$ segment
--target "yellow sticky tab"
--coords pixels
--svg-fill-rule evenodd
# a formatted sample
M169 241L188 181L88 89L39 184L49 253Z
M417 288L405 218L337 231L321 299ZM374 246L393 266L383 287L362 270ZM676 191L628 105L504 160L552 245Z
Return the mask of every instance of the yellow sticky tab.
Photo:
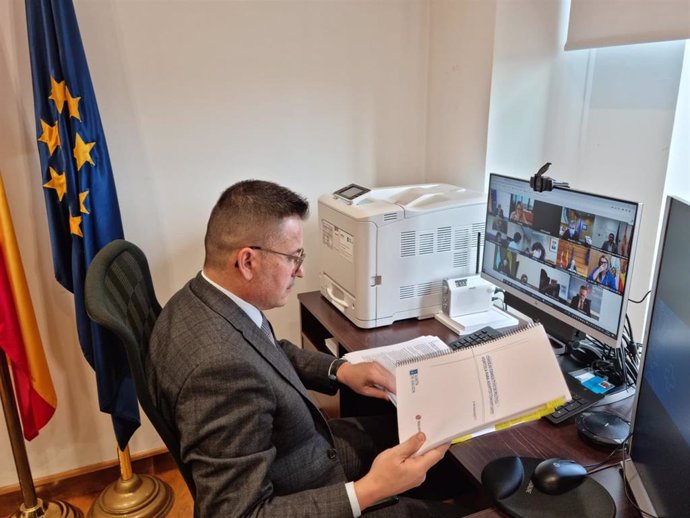
M558 407L565 403L565 397L561 397L548 403L547 403L532 412L515 418L511 420L494 425L494 430L496 431L506 429L518 424L535 420L537 420L546 415L550 414ZM480 433L462 435L452 440L450 444L457 444L471 439L478 435L482 435L487 432L485 430Z
M546 415L551 414L554 410L565 402L565 398L561 397L544 405L533 412L496 425L496 430L500 430L508 428L520 423L536 420Z

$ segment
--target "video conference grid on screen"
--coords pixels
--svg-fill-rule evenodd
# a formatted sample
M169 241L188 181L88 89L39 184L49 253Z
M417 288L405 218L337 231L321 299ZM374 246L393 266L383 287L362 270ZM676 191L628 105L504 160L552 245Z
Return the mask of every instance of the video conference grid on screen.
M489 190L483 272L598 330L608 336L616 337L618 332L638 205L568 190L557 190L539 193L531 189L527 181L492 175Z

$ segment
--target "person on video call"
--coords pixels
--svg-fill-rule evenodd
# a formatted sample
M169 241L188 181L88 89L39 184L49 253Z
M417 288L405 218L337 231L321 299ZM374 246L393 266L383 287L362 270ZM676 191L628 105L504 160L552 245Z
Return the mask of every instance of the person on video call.
M510 258L508 254L505 254L500 260L500 262L498 270L502 273L506 274L507 275L512 275L511 272L511 262Z
M504 212L502 207L501 204L498 204L495 215L501 218L504 218Z
M510 221L522 224L526 224L528 223L526 215L524 211L522 202L518 201L515 205L514 211L510 215L509 219Z
M613 233L609 233L607 241L604 242L601 247L604 251L609 252L615 253L617 250L617 244L615 240L615 236Z
M508 248L517 252L520 252L521 248L520 244L522 239L522 236L520 232L515 232L513 236L513 238L510 242L508 246Z
M579 234L577 220L571 219L568 224L568 228L564 232L562 237L572 240L577 241L579 240Z
M591 316L590 308L591 306L591 302L588 296L589 291L586 285L581 285L578 294L573 297L570 304L570 307L584 313L588 316Z
M543 260L545 259L545 250L543 245L539 242L534 242L536 243L533 243L530 250L530 254L534 259Z
M560 285L556 279L549 279L548 285L544 288L543 293L551 296L558 299L560 292Z
M616 289L615 277L609 269L609 262L606 256L601 255L597 265L590 273L586 279L590 281L596 282L614 290Z
M423 432L398 442L395 416L326 420L306 389L334 394L340 384L369 397L386 398L384 390L394 391L395 383L378 363L351 364L320 352L309 352L286 340L277 340L262 311L285 305L297 279L304 276L303 221L308 215L308 201L294 192L271 182L251 180L237 183L223 193L213 209L206 230L204 268L169 300L155 324L146 361L149 387L160 412L179 437L182 461L191 472L196 486L195 517L224 516L305 516L352 517L381 500L422 484L430 468L444 457L448 444L413 457L425 440ZM369 513L373 516L462 516L462 510L456 505L402 497L398 503Z

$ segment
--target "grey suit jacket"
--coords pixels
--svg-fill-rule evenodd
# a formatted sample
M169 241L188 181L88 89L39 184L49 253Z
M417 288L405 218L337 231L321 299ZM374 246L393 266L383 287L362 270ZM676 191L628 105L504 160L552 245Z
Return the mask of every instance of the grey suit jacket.
M335 393L326 373L333 358L326 354L305 351L284 339L276 347L235 303L199 275L175 294L163 310L155 325L146 362L149 387L158 408L180 437L182 461L191 468L196 486L195 516L308 516L351 517L352 513L344 485L346 477L334 447L333 437L326 421L307 393L307 388L328 393Z

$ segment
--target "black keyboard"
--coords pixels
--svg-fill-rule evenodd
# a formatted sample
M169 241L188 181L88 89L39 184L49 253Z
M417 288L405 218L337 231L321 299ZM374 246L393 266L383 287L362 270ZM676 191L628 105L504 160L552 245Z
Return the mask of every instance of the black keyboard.
M449 343L448 345L451 349L456 350L467 347L471 347L494 339L499 338L503 335L499 331L489 326L483 328L469 334L461 336L457 339Z
M556 408L554 412L544 417L552 423L558 424L583 411L591 407L603 399L604 394L598 394L586 388L577 380L565 372L564 375L570 392L573 398L570 402Z

